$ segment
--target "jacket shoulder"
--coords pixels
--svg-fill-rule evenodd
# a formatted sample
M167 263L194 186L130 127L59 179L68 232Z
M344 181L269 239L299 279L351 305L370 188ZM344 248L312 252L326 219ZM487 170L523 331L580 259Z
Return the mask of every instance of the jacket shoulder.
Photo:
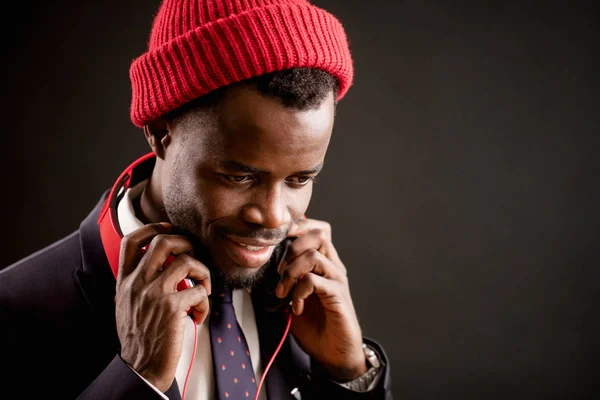
M28 307L38 308L46 304L53 307L58 307L67 303L68 299L67 293L72 293L76 287L74 272L81 267L82 259L79 231L77 230L63 238L0 270L0 303L22 309Z

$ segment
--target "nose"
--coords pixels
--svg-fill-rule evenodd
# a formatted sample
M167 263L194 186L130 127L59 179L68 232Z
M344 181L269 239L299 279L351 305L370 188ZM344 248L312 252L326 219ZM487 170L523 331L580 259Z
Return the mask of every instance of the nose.
M260 225L266 229L278 229L286 224L290 224L292 220L288 196L285 189L279 184L273 184L258 189L252 197L252 201L243 208L243 217L246 222Z

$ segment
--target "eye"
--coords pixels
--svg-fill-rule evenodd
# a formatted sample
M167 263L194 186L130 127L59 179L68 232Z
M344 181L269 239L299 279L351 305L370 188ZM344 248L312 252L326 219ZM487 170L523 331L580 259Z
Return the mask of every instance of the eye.
M254 180L252 175L233 175L221 174L224 178L233 183L240 184L248 183L253 181Z
M297 177L292 177L287 179L287 182L293 185L298 186L304 186L311 182L316 180L316 177L306 176L295 176Z

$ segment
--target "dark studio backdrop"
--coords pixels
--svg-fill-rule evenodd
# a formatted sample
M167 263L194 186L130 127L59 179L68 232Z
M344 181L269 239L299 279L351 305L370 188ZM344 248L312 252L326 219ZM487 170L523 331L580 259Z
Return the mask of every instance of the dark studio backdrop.
M356 69L355 85L341 103L325 168L307 215L332 223L334 242L349 271L352 293L365 335L382 342L391 361L395 397L402 399L570 399L591 397L597 377L599 324L597 311L599 274L597 193L598 167L598 14L595 2L478 2L314 0L341 19L350 37ZM4 18L3 71L4 123L2 268L73 231L125 166L149 150L142 134L129 120L130 88L128 73L129 63L144 51L157 1L32 1L16 4L18 18Z

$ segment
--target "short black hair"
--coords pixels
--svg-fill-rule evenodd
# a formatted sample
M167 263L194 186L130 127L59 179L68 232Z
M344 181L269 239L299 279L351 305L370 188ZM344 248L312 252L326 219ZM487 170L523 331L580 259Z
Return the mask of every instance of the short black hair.
M235 85L254 85L261 94L279 99L284 106L299 110L306 110L316 108L321 105L332 90L336 100L339 89L339 82L332 74L316 68L293 68L274 72L254 77L217 89L190 102L166 114L167 119L174 119L187 111L198 108L210 108L218 103L227 89Z
M252 78L247 82L256 85L257 89L264 95L275 97L279 99L287 107L302 110L314 108L318 107L333 89L335 99L339 89L337 79L327 72L313 68L294 68Z

